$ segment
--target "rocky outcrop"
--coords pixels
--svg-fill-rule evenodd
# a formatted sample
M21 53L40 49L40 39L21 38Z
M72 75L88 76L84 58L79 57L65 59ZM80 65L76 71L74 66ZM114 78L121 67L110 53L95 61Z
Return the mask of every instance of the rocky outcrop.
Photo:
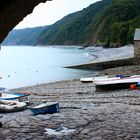
M35 6L42 2L50 1L52 0L1 0L0 9L0 20L1 18L0 23L0 43L2 42L7 35L19 22L23 20L24 17L31 13L32 13L33 10Z

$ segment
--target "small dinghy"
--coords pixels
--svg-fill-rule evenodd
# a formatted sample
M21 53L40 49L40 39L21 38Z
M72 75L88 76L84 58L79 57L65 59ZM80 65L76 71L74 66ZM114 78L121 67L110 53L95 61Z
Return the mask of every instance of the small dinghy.
M31 94L27 93L19 93L11 92L7 91L9 92L0 92L0 100L11 100L16 101L29 103L29 95Z
M59 111L59 103L57 102L47 102L49 103L44 103L31 108L31 112L32 111L34 115L43 114L49 114L58 113Z
M5 100L0 100L0 113L7 113L21 111L25 109L26 107L26 103L22 102L11 101Z

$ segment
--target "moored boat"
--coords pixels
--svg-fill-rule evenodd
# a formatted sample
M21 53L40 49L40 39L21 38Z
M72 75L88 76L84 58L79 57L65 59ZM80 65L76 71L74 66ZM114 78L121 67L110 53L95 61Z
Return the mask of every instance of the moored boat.
M121 77L123 78L119 77L109 78L94 80L93 83L95 84L96 90L97 91L112 90L121 89L125 89L130 88L130 85L133 84L137 84L140 80L140 75L132 75L134 76Z
M29 93L25 93L13 92L1 92L0 95L0 100L15 100L16 101L29 103L29 96L30 94Z
M10 101L6 100L0 100L0 113L7 113L21 111L25 109L27 104L23 102Z
M100 79L96 79L92 82L96 85L103 85L116 84L131 83L136 83L140 81L140 75L135 75L133 76L121 78L119 77L108 78Z
M93 77L88 77L90 78L80 78L80 81L84 83L88 83L93 82L94 77L93 79Z
M59 103L57 102L46 102L48 103L43 103L34 107L30 108L34 115L43 114L49 114L58 113L59 111Z

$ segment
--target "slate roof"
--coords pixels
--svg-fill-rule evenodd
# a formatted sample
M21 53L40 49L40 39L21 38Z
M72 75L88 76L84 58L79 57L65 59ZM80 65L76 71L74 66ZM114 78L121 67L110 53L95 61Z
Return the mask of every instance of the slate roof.
M138 41L139 40L140 42L140 29L137 29L135 30L134 41Z

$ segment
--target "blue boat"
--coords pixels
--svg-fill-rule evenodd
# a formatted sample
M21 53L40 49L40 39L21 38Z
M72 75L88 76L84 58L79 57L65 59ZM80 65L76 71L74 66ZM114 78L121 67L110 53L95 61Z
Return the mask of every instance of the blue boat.
M7 91L9 92L1 92L0 95L0 100L16 100L17 101L24 102L28 103L29 101L29 95L31 94L23 93L19 93L13 92Z
M34 107L30 108L34 115L43 114L49 114L58 113L59 111L59 103L57 102L46 102L48 103L43 103Z

